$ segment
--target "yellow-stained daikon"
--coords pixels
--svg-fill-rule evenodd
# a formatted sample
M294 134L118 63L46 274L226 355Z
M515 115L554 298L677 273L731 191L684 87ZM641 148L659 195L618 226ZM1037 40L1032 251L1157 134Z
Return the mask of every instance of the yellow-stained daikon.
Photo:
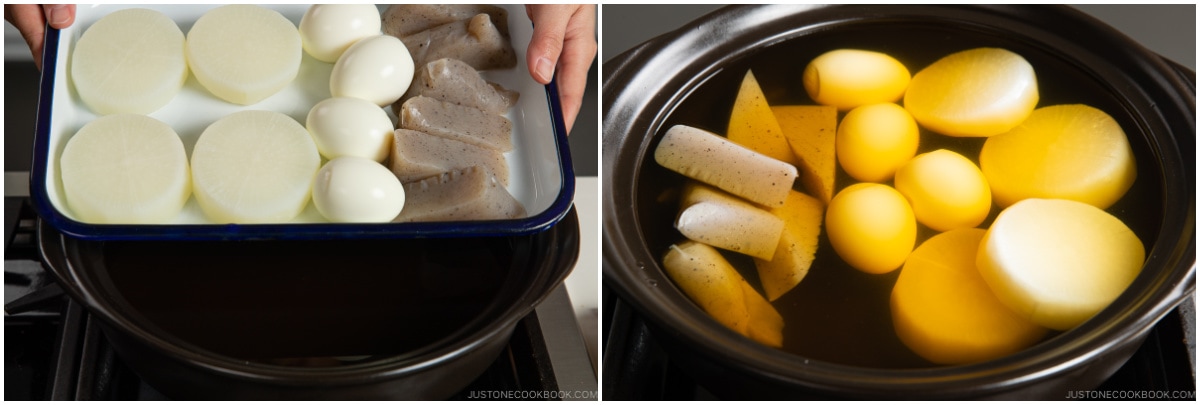
M179 213L191 194L191 181L186 153L182 142L174 130L165 123L144 115L136 114L114 114L98 118L88 123L69 139L60 157L60 169L67 205L78 220L89 223L106 224L140 224L167 223Z
M1136 177L1136 162L1126 134L1113 118L1101 110L1082 104L1048 106L1037 109L1021 125L1006 133L991 137L985 142L979 158L981 169L990 184L997 204L1004 208L1024 198L1062 198L1084 202L1103 209L1112 205L1128 191Z
M769 104L752 71L747 71L737 94L731 114L726 135L729 140L778 160L791 163L795 161L795 157L782 130L773 113Z
M664 269L675 284L698 306L723 325L762 344L774 347L782 347L784 322L782 317L733 267L717 250L710 246L692 241L686 241L670 247L663 259Z
M235 104L248 105L256 103L278 92L294 80L298 73L302 56L302 41L296 25L276 11L254 5L235 4L218 7L207 12L195 21L187 36L186 53L191 70L200 84L217 97Z
M657 147L654 154L656 162L666 168L693 179L709 184L758 204L769 207L782 206L798 174L795 166L769 157L732 142L725 138L704 130L683 125L676 125L669 129Z
M75 45L71 60L71 78L79 97L90 109L98 114L128 113L149 114L170 102L181 89L188 75L188 66L184 51L185 37L176 23L161 12L147 9L133 8L113 12L101 18L86 30Z
M889 55L873 51L854 49L839 49L824 53L811 61L804 69L802 78L804 87L809 96L819 104L833 106L842 111L846 111L862 105L898 101L904 93L910 82L910 72L903 64Z
M770 260L755 258L754 262L767 299L774 301L798 285L808 273L816 254L823 220L825 206L820 200L800 192L792 191L783 207L773 208L770 212L784 221L784 228L774 255Z
M987 180L977 166L967 158L955 152L943 148L916 156L898 170L895 176L895 189L906 197L912 207L917 220L921 223L935 230L944 231L959 228L972 228L978 226L985 220L991 209L991 194Z
M292 118L281 113L257 110L248 110L231 114L213 123L202 132L193 150L191 164L195 196L200 207L210 220L217 223L281 223L289 221L301 212L310 198L313 179L320 163L320 157L314 142L306 129Z
M912 116L902 107L893 103L879 103L860 106L847 113L838 127L836 139L836 152L838 161L847 174L860 181L871 182L884 182L891 179L897 170L906 163L916 154L919 143L919 129Z
M770 260L773 256L783 229L783 221L765 210L727 195L699 202L685 208L677 217L675 227L687 238L724 249Z
M1003 210L989 229L977 252L977 265L983 278L1001 301L1020 315L1040 325L1057 330L1066 330L1082 323L1112 303L1132 282L1140 272L1145 258L1144 244L1121 220L1094 206L1071 200L1029 198L1016 203Z
M980 275L975 262L976 253L985 232L982 228L960 228L933 236L913 250L900 272L891 294L890 305L895 331L902 342L923 358L938 364L963 364L989 360L1013 353L1030 346L1046 334L1046 330L1014 312L999 301Z
M1034 109L1039 99L1037 78L1032 65L1020 55L1002 48L976 48L955 53L942 58L918 72L913 77L904 96L904 106L922 126L944 135L967 137L986 137L1006 132L1022 122Z

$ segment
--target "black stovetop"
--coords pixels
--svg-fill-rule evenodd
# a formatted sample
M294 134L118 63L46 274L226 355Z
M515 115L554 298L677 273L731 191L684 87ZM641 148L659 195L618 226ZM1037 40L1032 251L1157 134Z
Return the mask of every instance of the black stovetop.
M42 268L34 240L36 216L26 199L6 197L5 262L5 380L4 399L9 400L164 400L168 398L146 383L122 361L101 331L97 322L83 307L64 294L51 275ZM497 359L482 375L449 400L468 400L474 391L557 391L559 386L536 312L532 312L518 323L508 345Z

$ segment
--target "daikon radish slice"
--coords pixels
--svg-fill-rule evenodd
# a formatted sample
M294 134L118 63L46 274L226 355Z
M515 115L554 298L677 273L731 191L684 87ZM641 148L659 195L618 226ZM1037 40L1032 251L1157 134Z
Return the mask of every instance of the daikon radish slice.
M769 157L732 142L725 138L704 130L683 125L676 125L669 129L655 150L655 161L662 166L693 179L706 183L769 208L782 206L798 174L795 166Z
M164 14L153 10L135 8L116 11L100 19L84 32L75 46L71 62L71 77L81 100L92 110L99 114L128 113L149 114L170 102L183 86L188 74L188 67L184 52L185 38L176 23Z
M250 110L231 114L211 124L200 136L194 148L191 161L195 196L202 210L212 221L222 223L280 223L289 221L301 212L309 200L313 179L320 163L320 157L313 141L307 130L292 118L277 112Z
M1005 207L1025 198L1061 198L1085 202L1102 209L1108 208L1122 197L1132 185L1137 175L1135 158L1127 137L1118 123L1110 116L1101 110L1082 104L1048 106L1037 109L1020 125L1009 132L988 138L981 151L979 159L982 172L986 177L998 206Z
M1082 323L1112 303L1132 282L1140 272L1145 258L1143 242L1120 220L1095 206L1071 200L1030 198L1020 201L1002 211L989 229L978 251L977 264L984 279L1002 301L1016 312L1038 324L1057 330L1066 330Z
M176 133L166 124L148 116L136 114L113 114L93 120L82 128L67 142L60 160L61 175L67 204L78 220L91 223L112 224L143 224L166 223L181 211L191 192L191 185L187 156L182 142Z
M975 262L975 256L985 231L977 228L960 228L933 236L912 252L903 267L892 291L890 305L895 331L902 342L923 358L938 364L964 364L988 360L1011 354L1030 346L1046 334L1046 330L1017 314L999 301L980 275Z
M904 95L904 105L920 125L944 135L964 137L985 137L1003 133L1020 124L1034 109L1039 99L1037 80L1032 65L1020 55L1001 48L977 48L948 55L914 74Z
M254 104L276 93L285 87L297 76L303 52L301 38L296 26L278 12L255 5L227 5L210 10L200 17L188 32L186 49L189 66L199 82L214 95L229 102L244 105Z

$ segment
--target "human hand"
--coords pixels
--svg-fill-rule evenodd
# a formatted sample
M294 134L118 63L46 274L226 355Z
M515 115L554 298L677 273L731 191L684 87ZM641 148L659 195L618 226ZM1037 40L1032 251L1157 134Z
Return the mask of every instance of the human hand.
M539 83L548 84L557 72L559 96L567 132L569 133L578 114L587 84L588 72L597 51L597 43L595 38L596 22L596 5L562 5L540 4L538 5L526 5L527 14L534 24L534 30L526 55L531 76Z
M25 39L32 53L35 64L40 71L41 67L42 50L44 45L45 26L47 22L52 28L63 29L68 27L74 22L76 11L76 6L72 4L49 4L45 5L31 4L5 4L5 20L15 26Z

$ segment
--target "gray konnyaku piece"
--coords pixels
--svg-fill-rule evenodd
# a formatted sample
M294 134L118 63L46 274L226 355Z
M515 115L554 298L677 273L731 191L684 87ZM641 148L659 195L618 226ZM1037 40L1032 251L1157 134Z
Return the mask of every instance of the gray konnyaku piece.
M460 105L473 107L496 114L504 114L518 101L519 92L506 89L498 84L489 82L483 79L479 72L466 63L457 59L443 58L429 63L417 69L412 82L406 94L393 105L393 111L398 113L404 102L413 97L424 96Z
M515 50L507 38L500 33L487 14L478 14L472 18L441 25L421 32L400 38L406 45L414 61L414 66L423 66L432 61L444 58L452 58L461 60L478 70L504 69L515 67L517 63Z
M454 171L422 180L405 184L406 200L405 206L394 222L441 221L491 220L521 218L526 216L525 208L487 170L476 166L459 171Z
M505 117L474 108L454 104L423 96L410 99L403 104L399 113L399 128L414 130L449 138L483 147L491 148L501 152L507 152L513 150L512 135L512 122Z
M507 20L508 11L503 8L493 5L463 4L395 4L388 7L384 12L382 16L383 29L384 33L401 38L445 24L468 19L480 14L488 14L491 20L503 36L509 36Z
M397 129L394 133L393 147L390 162L390 168L403 184L474 166L482 166L494 175L501 185L507 187L509 176L508 164L503 154L493 149L478 146L452 139L427 134L422 132L405 129Z

